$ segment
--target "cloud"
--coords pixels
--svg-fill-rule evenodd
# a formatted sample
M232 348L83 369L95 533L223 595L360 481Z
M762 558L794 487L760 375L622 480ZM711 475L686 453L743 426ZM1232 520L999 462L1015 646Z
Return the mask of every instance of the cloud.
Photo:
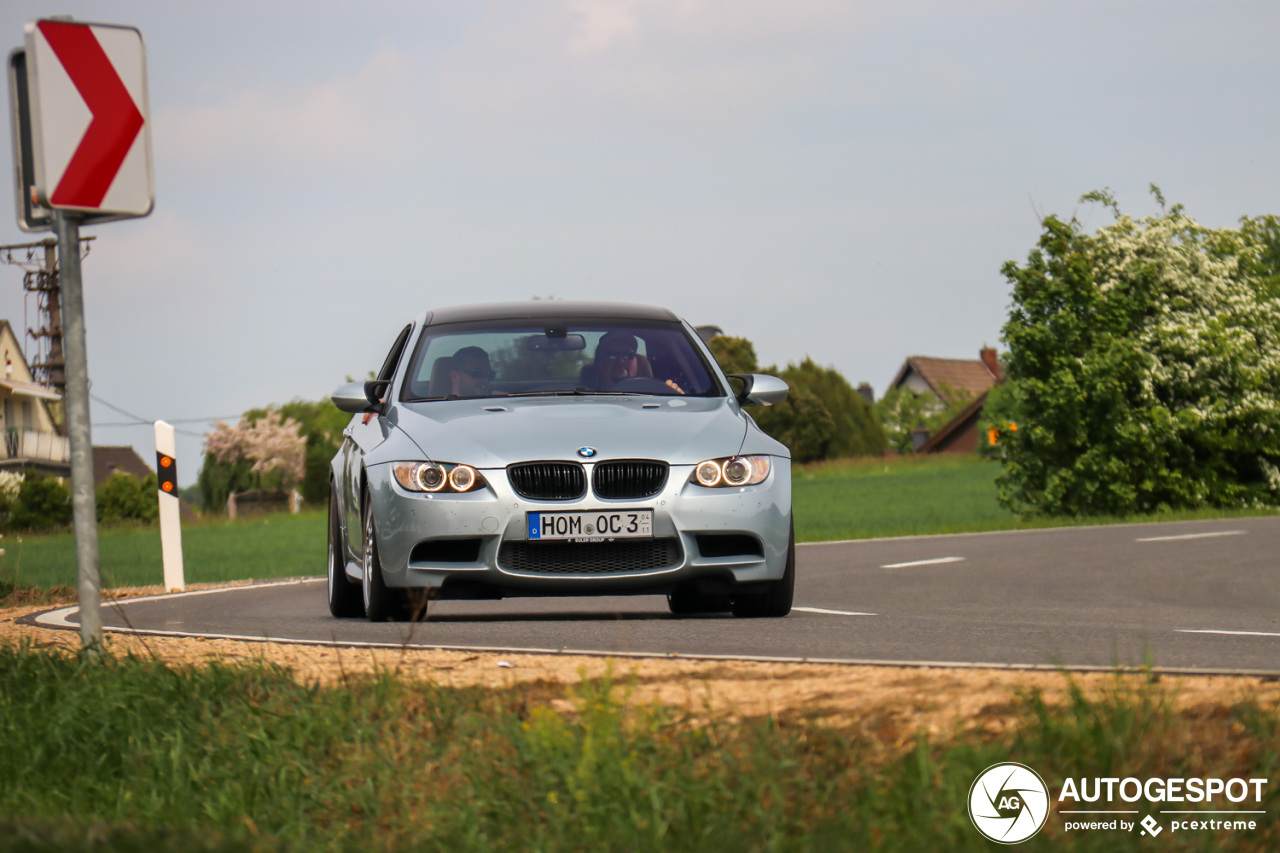
M135 299L178 298L194 293L212 292L225 274L217 254L198 224L169 208L158 206L157 210L147 218L91 228L99 238L92 243L89 258L85 260L86 275L97 280L116 297Z
M413 63L384 40L364 65L349 77L328 80L301 91L281 91L266 84L256 88L238 90L211 105L160 112L153 121L156 150L170 152L183 171L195 171L203 177L254 172L314 174L318 169L351 168L351 163L396 153L404 137L403 105Z
M636 26L634 3L629 0L571 0L565 5L570 11L582 17L568 44L570 53L587 54L602 50L618 38L635 32Z

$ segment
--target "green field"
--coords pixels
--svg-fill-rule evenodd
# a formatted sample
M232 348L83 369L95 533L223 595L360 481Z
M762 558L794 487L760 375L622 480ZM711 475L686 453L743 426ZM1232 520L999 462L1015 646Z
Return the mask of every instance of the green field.
M1209 511L1129 518L1061 519L1020 519L997 504L994 481L999 465L973 456L853 460L800 467L793 472L793 499L798 541L804 542L1151 520L1167 521L1246 514ZM183 526L183 549L186 579L190 583L321 575L325 569L325 511L311 510L293 516L282 514L232 522L215 518ZM75 539L66 532L52 535L10 534L0 542L6 553L0 559L0 578L21 586L48 588L75 583ZM101 527L99 536L100 569L104 587L154 585L162 582L158 527Z
M188 583L317 575L325 573L327 513L311 509L296 515L276 514L254 519L231 521L215 519L184 525L182 533L185 576ZM137 586L162 584L163 575L159 529L153 525L140 527L100 527L99 534L100 573L104 587ZM34 536L10 533L4 539L3 573L15 584L44 587L76 584L75 540L70 533Z
M847 460L802 466L793 471L793 503L798 541L832 541L836 540L1156 521L1176 521L1276 514L1274 510L1200 510L1127 517L1056 518L1020 518L997 503L995 481L1001 467L995 462L968 455Z

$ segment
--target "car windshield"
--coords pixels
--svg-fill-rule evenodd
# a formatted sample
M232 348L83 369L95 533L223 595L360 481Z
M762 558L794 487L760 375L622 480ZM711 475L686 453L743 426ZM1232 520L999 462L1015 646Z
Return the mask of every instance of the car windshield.
M723 396L723 389L686 329L677 323L599 321L576 318L569 320L527 320L458 323L427 328L416 345L400 398L406 401L482 397L624 394L675 396Z

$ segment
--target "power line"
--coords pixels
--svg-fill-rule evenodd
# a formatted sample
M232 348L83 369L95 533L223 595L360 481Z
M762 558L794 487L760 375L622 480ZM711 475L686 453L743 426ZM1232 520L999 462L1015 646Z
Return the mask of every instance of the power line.
M115 405L90 392L90 397L95 401L118 413L134 419L128 422L97 423L90 426L103 428L141 426L151 426L155 423L155 419L148 419ZM198 423L211 423L218 420L231 420L240 416L229 416L227 417L188 418L167 421L171 424ZM191 437L204 438L204 435L187 430L175 429L175 432Z

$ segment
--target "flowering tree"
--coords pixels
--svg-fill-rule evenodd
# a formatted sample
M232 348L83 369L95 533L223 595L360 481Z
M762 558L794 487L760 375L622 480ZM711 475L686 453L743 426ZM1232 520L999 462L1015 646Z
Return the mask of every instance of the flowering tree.
M1043 235L1023 268L1010 261L1002 270L1013 286L1013 307L1002 334L1009 347L1009 376L1017 386L1015 419L1020 429L1006 438L1004 471L997 480L1000 500L1017 511L1050 514L1119 514L1204 506L1248 506L1280 503L1280 301L1276 279L1280 225L1275 216L1242 220L1242 229L1209 229L1188 218L1180 205L1139 221L1122 214L1108 193L1091 193L1083 199L1106 203L1117 215L1114 223L1089 236L1075 220L1045 219Z
M268 408L263 416L251 421L245 416L233 427L221 421L216 421L214 430L206 437L205 452L221 462L232 463L244 460L252 463L249 470L260 482L263 476L278 473L283 488L291 488L302 480L305 470L306 441L300 433L301 425L295 420L283 417L280 411Z

